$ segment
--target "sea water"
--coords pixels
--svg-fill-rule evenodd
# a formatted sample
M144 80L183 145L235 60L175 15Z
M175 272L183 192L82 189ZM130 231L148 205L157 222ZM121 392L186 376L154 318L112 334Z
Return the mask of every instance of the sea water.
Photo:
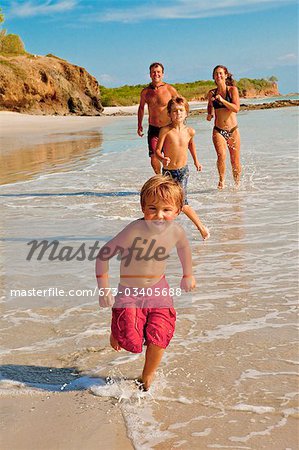
M152 173L147 154L146 138L140 139L136 133L136 117L115 118L101 129L94 129L82 134L57 135L48 143L1 152L1 172L3 183L0 189L2 208L1 246L2 250L2 310L1 391L3 395L13 389L25 390L44 389L61 391L86 388L100 397L110 397L123 412L129 436L137 449L195 449L218 448L268 450L295 449L298 445L296 430L298 413L297 295L298 291L297 242L298 183L297 146L297 108L291 107L268 110L242 111L238 115L241 138L242 184L239 190L234 189L228 157L227 162L227 189L218 192L215 151L211 141L211 124L201 116L189 118L189 125L195 127L198 155L204 171L197 173L190 159L189 201L211 231L211 238L205 244L191 222L181 214L177 220L185 229L191 245L197 290L191 294L183 294L174 299L178 315L175 335L165 354L154 384L148 394L139 392L133 381L140 373L145 356L113 351L109 346L110 310L98 309L93 257L80 260L28 258L31 240L57 240L61 248L67 246L77 249L84 244L86 250L97 242L100 247L131 221L141 216L138 191ZM167 278L172 287L179 286L181 269L174 251L168 263ZM111 287L117 287L118 261L111 262ZM103 382L108 375L113 383ZM17 289L25 295L16 295Z

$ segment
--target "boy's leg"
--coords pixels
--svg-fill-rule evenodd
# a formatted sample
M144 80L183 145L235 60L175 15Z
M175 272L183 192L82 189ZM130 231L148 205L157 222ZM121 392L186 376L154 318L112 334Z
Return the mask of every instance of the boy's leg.
M153 380L155 372L159 365L161 361L164 352L164 348L158 346L154 344L150 343L147 347L145 358L145 362L142 374L141 380L144 385L145 390L148 390Z
M113 335L111 332L110 337L110 343L111 347L117 351L120 351L122 347L120 346L118 341L117 340Z
M208 228L204 226L196 213L189 205L184 205L182 209L182 210L187 216L194 224L200 232L202 237L204 240L209 238L210 236L210 234Z

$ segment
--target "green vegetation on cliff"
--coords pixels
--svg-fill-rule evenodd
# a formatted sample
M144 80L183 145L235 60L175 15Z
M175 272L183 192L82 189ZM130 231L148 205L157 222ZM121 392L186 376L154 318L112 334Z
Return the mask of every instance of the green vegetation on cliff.
M107 88L100 85L101 97L102 106L128 106L138 104L141 90L148 85L124 85L124 86L113 88ZM189 101L196 100L205 100L210 89L215 88L215 83L211 80L201 80L193 82L172 84L177 90L177 91ZM236 83L239 90L240 96L244 97L251 91L259 95L264 93L273 91L274 96L277 92L276 77L273 76L267 79L254 79L242 78Z
M21 39L18 35L14 34L8 34L3 36L1 32L0 39L0 54L6 56L22 55L26 53L24 45Z
M131 85L133 86L125 85L120 87L114 88L107 88L100 85L101 100L102 106L130 106L139 103L140 95L141 90L147 85Z
M254 79L242 78L237 82L237 86L239 90L240 95L246 95L246 92L251 90L253 89L258 92L265 91L273 89L276 85L276 82L279 80L274 76L272 76L267 79Z
M0 31L0 55L9 56L21 55L26 54L25 48L23 43L21 39L18 35L14 34L7 34L7 30L3 29L1 30ZM1 7L0 10L0 24L4 22L4 17L2 13Z

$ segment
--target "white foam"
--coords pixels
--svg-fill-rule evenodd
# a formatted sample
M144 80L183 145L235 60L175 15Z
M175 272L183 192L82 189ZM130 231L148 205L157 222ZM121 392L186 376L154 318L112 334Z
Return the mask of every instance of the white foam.
M161 396L159 395L154 398L159 401L163 401L168 403L173 402L189 405L193 404L198 403L198 400L194 399L189 399L183 396L173 397Z
M228 339L237 334L269 327L274 328L281 328L285 327L289 328L291 324L289 323L282 324L276 323L269 323L268 321L271 319L278 319L282 313L280 311L276 311L266 314L259 318L254 318L244 322L240 323L231 323L219 326L213 330L209 330L205 331L205 337L199 337L195 340L198 342L212 342L219 339Z
M264 406L250 405L242 403L240 403L231 408L234 410L240 411L244 411L253 412L259 414L271 413L275 412L275 408L273 407Z
M114 383L101 387L91 387L91 391L94 395L113 398L117 400L123 413L127 426L129 436L133 443L134 447L138 450L148 450L170 438L177 436L168 430L160 430L160 423L154 419L152 406L159 401L171 401L186 404L192 403L184 397L170 398L164 396L163 392L167 385L165 376L162 371L158 371L155 381L148 392L143 392L139 390L133 380L128 380L123 378L119 379L115 379Z
M119 379L121 380L116 380L111 384L107 384L104 386L91 386L90 391L95 395L101 397L107 397L116 399L119 403L124 402L138 402L138 404L143 397L148 397L148 393L140 391L133 380Z
M244 446L235 446L237 445L232 446L217 444L208 444L207 447L210 448L228 449L232 449L234 450L241 449L248 450L252 450L252 447Z
M249 433L245 436L233 436L229 437L229 440L233 442L246 442L250 440L252 438L258 436L269 436L274 429L279 428L285 426L287 422L287 418L282 418L284 419L279 420L277 424L267 427L263 430L259 431L254 431Z
M212 429L210 428L205 428L203 431L199 432L195 432L191 433L191 436L207 436L211 433Z
M248 369L242 373L239 379L235 381L235 385L240 385L241 382L248 379L256 379L264 377L275 376L273 377L282 376L298 376L298 372L289 372L291 371L285 372L284 371L278 372L263 372L256 370L252 369Z
M296 408L289 408L285 409L282 411L282 415L285 417L290 417L299 418L299 407L294 407Z

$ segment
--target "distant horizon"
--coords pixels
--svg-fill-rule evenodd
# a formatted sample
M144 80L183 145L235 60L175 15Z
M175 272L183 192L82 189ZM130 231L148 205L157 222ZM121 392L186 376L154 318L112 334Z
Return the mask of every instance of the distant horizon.
M18 34L23 41L28 52L41 55L51 53L85 69L98 80L99 84L108 88L113 88L127 85L146 84L149 80L148 67L154 61L161 61L165 67L165 80L172 84L192 80L212 80L212 68L219 64L226 66L237 81L242 78L257 79L266 79L274 74L278 79L279 92L283 95L298 92L298 33L297 4L296 0L245 0L241 3L237 0L232 0L228 3L223 0L215 0L210 5L204 0L143 0L110 1L78 0L2 0L1 6L5 21L1 28L12 34Z

